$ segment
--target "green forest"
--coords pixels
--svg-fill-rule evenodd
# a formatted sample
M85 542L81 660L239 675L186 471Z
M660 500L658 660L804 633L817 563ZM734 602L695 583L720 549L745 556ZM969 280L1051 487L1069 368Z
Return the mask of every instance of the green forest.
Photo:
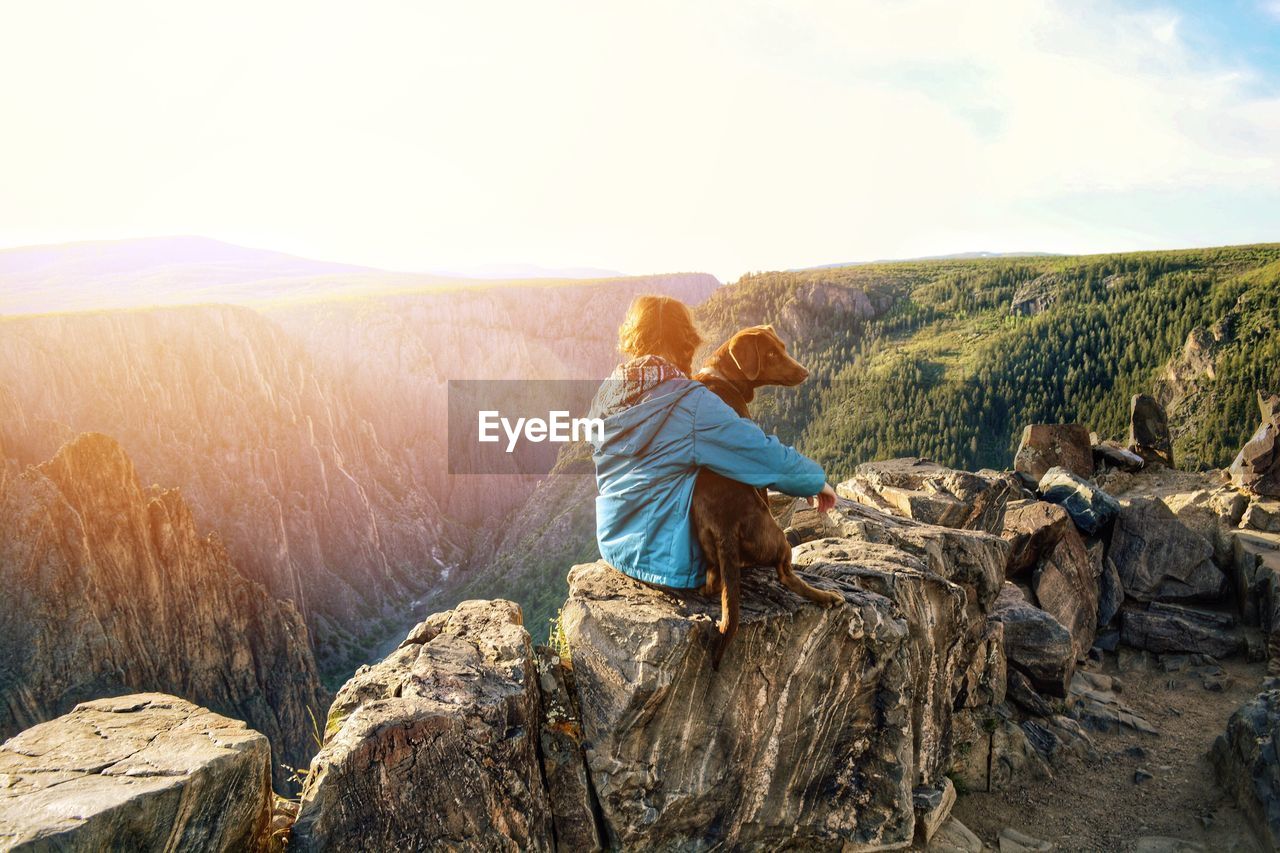
M884 264L748 276L719 292L697 311L708 338L718 342L742 325L778 321L809 282L853 288L892 298L891 308L875 317L848 317L827 310L794 327L791 348L812 372L803 388L762 392L754 412L763 425L824 464L835 479L846 476L859 461L919 454L962 469L1007 468L1025 423L1081 421L1104 438L1125 438L1131 395L1152 392L1170 407L1179 457L1187 468L1226 466L1258 422L1254 389L1280 389L1280 245L1220 249L1080 257L1047 257ZM1212 375L1171 382L1166 375L1195 328L1211 342ZM1053 302L1030 317L1010 311L1016 293L1027 286Z

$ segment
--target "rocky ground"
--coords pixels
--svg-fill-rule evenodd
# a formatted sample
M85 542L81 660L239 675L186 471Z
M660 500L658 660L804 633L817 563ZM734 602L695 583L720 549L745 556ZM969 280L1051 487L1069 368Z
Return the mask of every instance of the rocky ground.
M1056 851L1133 851L1141 838L1166 837L1199 844L1206 851L1262 851L1240 810L1215 782L1208 751L1233 711L1256 694L1266 665L1233 660L1220 664L1231 680L1222 691L1207 690L1192 672L1164 672L1157 659L1134 656L1123 669L1113 655L1098 669L1122 680L1124 701L1160 731L1156 736L1125 729L1092 735L1099 758L1064 757L1051 779L1031 780L1019 789L996 792L967 792L959 797L953 813L984 842L995 847L1002 829L1010 827L1053 844ZM1152 776L1138 782L1144 771Z

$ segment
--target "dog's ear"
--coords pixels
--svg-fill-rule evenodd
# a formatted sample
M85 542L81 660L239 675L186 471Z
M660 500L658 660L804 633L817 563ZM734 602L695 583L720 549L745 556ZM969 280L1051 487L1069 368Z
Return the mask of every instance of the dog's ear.
M744 333L736 336L730 341L729 353L734 362L748 380L755 380L759 376L761 365L761 357L758 336L750 333Z

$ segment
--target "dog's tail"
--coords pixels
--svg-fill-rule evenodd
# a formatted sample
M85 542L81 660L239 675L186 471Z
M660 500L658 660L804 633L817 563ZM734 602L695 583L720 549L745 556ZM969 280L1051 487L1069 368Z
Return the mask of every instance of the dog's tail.
M724 559L730 555L724 554L722 548L719 562L721 585L722 610L719 625L719 639L716 645L712 661L713 670L718 671L720 663L727 648L738 630L740 611L740 566L736 556L730 559Z

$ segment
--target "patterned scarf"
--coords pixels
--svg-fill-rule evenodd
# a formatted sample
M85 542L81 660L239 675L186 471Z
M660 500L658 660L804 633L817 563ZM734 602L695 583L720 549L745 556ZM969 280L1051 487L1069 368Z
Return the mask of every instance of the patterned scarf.
M651 390L666 381L676 378L688 378L684 372L659 356L647 355L618 365L601 386L591 407L591 416L596 417L607 417L632 406Z

